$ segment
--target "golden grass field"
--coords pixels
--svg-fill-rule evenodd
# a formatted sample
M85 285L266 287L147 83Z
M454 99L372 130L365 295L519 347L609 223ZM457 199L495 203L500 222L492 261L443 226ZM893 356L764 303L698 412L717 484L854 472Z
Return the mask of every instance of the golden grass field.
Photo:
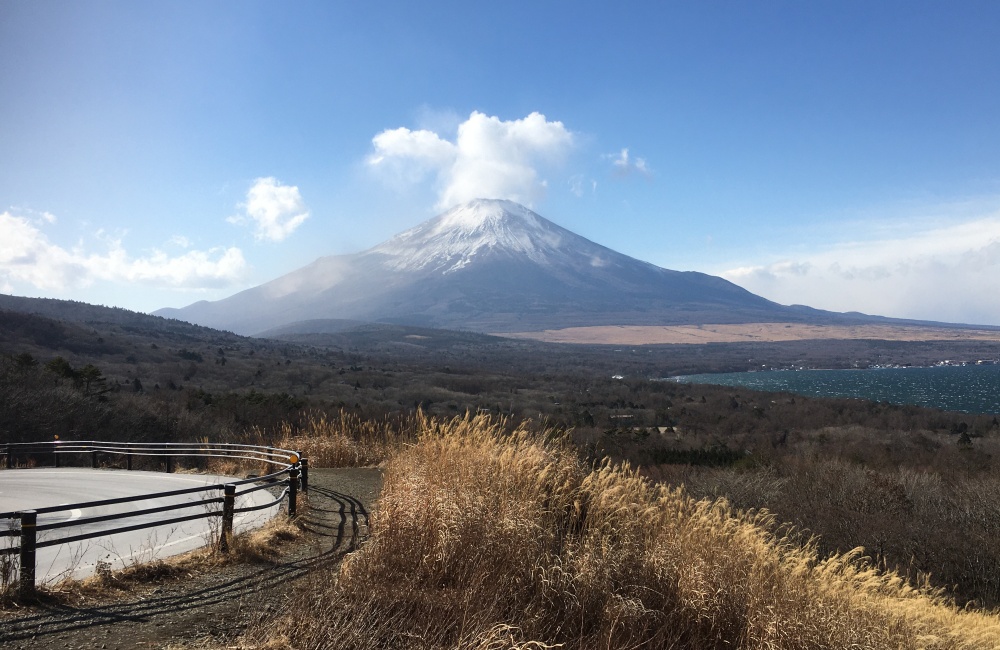
M981 649L1000 647L1000 619L990 613L962 611L931 589L910 587L899 575L872 567L861 550L821 558L812 543L799 544L766 513L736 512L723 500L694 500L681 489L654 483L625 466L586 466L563 436L507 430L502 420L468 416L448 421L424 419L416 444L403 444L388 462L382 496L372 519L372 538L340 565L317 570L279 622L268 625L251 648L317 648L610 649L615 648L728 649Z
M1000 341L1000 330L987 330L886 325L816 325L781 323L751 323L660 326L600 326L578 327L532 332L505 333L498 336L560 343L627 345L729 343L749 342L775 342L809 340L873 340L896 341Z

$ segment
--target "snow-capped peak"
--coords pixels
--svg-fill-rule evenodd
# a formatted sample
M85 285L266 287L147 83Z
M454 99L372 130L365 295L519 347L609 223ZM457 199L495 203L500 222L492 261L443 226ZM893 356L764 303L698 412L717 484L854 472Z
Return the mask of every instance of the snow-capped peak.
M527 208L513 201L496 199L476 199L467 203L456 206L434 219L437 233L447 230L459 230L470 233L487 230L496 230L505 223L509 225L514 222L537 229L541 226L541 217Z
M387 258L382 262L388 267L402 271L433 269L447 273L465 267L478 255L511 253L525 256L539 263L545 263L548 257L558 250L568 232L525 207L512 201L495 199L477 199L453 208L438 216L396 236L370 250Z

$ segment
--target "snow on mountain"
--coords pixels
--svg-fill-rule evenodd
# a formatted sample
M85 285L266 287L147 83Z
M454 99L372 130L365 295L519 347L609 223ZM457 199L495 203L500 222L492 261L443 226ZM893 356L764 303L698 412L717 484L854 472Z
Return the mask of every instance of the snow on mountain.
M506 200L478 199L452 209L361 253L325 257L272 281L216 302L199 302L179 310L163 309L156 314L250 335L287 324L318 319L351 319L492 332L520 331L587 325L608 325L720 323L799 320L800 316L722 279L700 273L672 271L617 253L555 224L519 204Z
M385 256L384 264L388 268L399 271L414 271L426 269L440 270L445 274L468 266L478 256L501 255L520 256L540 264L548 264L553 257L561 254L560 247L565 241L580 238L517 203L505 200L478 199L455 207L441 215L400 234L370 250L370 253Z

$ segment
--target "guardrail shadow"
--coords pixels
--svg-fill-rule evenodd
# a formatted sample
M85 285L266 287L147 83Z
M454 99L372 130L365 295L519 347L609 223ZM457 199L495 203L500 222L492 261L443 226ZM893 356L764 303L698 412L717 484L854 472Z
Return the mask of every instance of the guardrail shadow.
M38 454L51 456L55 467L60 467L60 457L90 456L92 470L98 467L101 454L125 458L127 470L133 469L133 457L164 458L167 473L174 472L174 457L194 458L203 461L218 459L251 463L267 467L268 474L228 480L216 484L189 488L0 513L0 521L19 521L19 530L0 530L0 538L20 537L17 545L0 548L0 556L5 563L15 552L19 557L18 596L25 602L36 597L36 562L38 549L155 527L177 524L192 520L220 517L219 548L226 550L233 529L234 515L270 507L287 498L287 512L290 517L295 517L299 486L306 487L308 479L308 463L299 452L277 448L233 443L119 443L99 441L56 441L28 443L6 443L0 446L0 455L5 457L4 469L20 472L29 470L14 470L15 458L33 458ZM43 524L38 524L37 515L143 502L185 495L207 493L214 490L224 494L192 503L171 504ZM197 513L96 530L42 541L37 536L39 532L71 526L75 527L188 509L194 505L221 504L221 508ZM274 502L235 508L236 497L272 487L280 476L288 476L280 483L288 487ZM259 485L237 490L254 483Z
M312 486L309 492L310 504L309 513L313 516L305 516L302 521L306 529L323 536L333 537L332 549L338 549L347 542L347 550L353 550L368 534L370 522L369 513L362 502L355 497L326 488ZM320 514L339 514L339 524L335 526L324 522ZM312 503L316 496L323 497L325 502L322 506ZM351 528L348 536L348 527Z
M306 556L284 560L279 563L257 563L234 566L239 576L216 584L204 585L207 580L199 580L200 586L193 589L178 588L174 582L164 582L162 595L152 594L133 596L111 603L83 607L41 601L30 614L0 619L0 646L21 641L29 641L41 647L48 647L59 640L59 636L78 630L111 625L158 623L161 618L171 622L157 629L166 632L170 627L207 635L215 633L212 629L192 630L186 615L200 609L224 603L236 603L236 607L261 611L276 596L289 589L295 580L320 567L339 560L358 545L368 532L369 514L363 503L355 497L317 486L309 486L309 508L301 514L299 521L306 529L319 537L319 544ZM212 627L210 622L199 619L199 623Z

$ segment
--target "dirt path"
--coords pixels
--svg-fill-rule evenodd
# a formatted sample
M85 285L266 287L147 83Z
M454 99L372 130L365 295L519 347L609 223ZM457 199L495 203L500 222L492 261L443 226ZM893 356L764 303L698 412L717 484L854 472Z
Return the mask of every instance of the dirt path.
M279 562L233 565L183 579L173 579L157 584L150 584L115 602L90 604L86 606L44 605L24 610L0 613L0 647L7 649L60 648L94 649L175 648L218 646L240 635L247 626L279 607L284 600L291 597L297 581L317 567L340 560L367 533L368 515L381 487L381 471L376 469L311 469L308 497L309 506L301 521L308 534L303 540L285 548Z

